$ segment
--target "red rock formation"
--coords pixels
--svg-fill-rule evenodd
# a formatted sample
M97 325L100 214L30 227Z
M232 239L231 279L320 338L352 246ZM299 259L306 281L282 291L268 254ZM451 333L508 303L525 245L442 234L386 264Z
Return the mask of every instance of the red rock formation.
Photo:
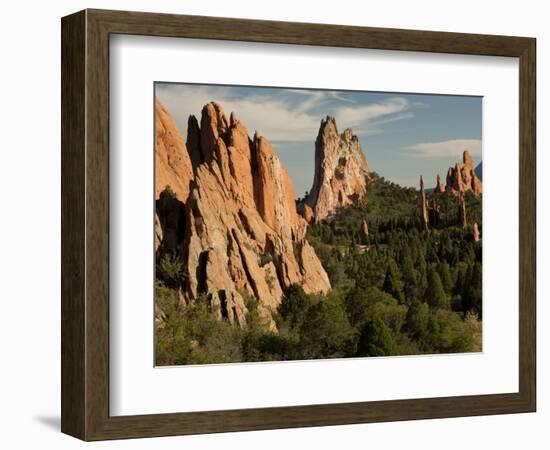
M428 205L424 188L423 176L420 176L420 191L419 195L420 209L420 226L422 230L428 230L429 222L428 209Z
M478 242L480 239L480 235L479 228L477 222L475 222L473 228L473 237L475 242Z
M459 226L466 228L468 224L467 223L466 206L464 197L464 193L460 190L458 193L458 216L457 221Z
M183 238L180 255L183 261L186 283L181 289L185 300L192 302L204 297L217 307L220 316L240 326L246 326L246 308L242 294L247 293L259 300L258 311L275 326L270 314L280 303L284 289L294 283L300 284L306 292L327 292L330 288L329 279L313 249L304 239L307 222L297 214L292 183L284 166L267 140L258 134L251 141L247 130L233 113L228 121L220 105L212 102L203 107L200 125L193 117L189 119L187 143L190 168L193 161L190 191L185 203ZM162 238L161 249L166 239L166 232L163 227L157 235ZM156 151L164 151L164 147L158 147Z
M446 190L456 195L461 192L471 191L478 198L482 193L482 182L477 176L474 169L473 162L470 152L466 150L463 154L463 163L456 163L455 166L448 169L446 180Z
M440 176L438 175L437 174L435 193L443 193L445 192L445 188L441 182Z
M192 167L188 152L186 146L174 120L157 98L155 105L155 124L156 140L155 163L155 174L156 178L155 185L156 198L159 198L160 194L168 184L181 202L185 202L189 193L189 184L193 176Z
M434 226L438 226L441 222L441 211L436 199L436 192L433 193L430 200L429 200L426 194L424 187L423 177L421 175L420 177L419 206L420 206L420 228L425 231Z
M363 197L367 191L367 185L371 179L367 162L357 137L350 128L346 129L342 135L339 135L334 117L327 116L321 123L315 146L315 171L313 185L304 202L312 208L314 215L314 220L318 222L333 214L338 208L350 205L354 199Z
M368 224L366 220L363 220L361 226L360 232L363 237L367 237L369 235L369 231Z
M297 210L300 215L305 219L308 224L312 223L314 220L314 213L312 208L308 205L303 202L299 202L297 206Z

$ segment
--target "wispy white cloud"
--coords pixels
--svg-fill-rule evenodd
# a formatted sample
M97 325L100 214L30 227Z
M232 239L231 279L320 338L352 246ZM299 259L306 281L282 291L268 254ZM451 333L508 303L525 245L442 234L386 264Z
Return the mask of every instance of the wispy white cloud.
M341 107L336 110L338 115L337 119L350 125L347 126L355 126L370 122L376 121L377 119L386 118L391 115L405 111L409 107L409 103L404 97L395 97L379 102L363 106L351 106Z
M192 114L198 117L203 106L210 101L215 101L221 104L226 114L234 111L244 124L249 127L250 135L256 130L271 141L304 141L313 142L318 132L320 121L325 114L318 111L326 111L335 116L340 129L353 128L356 134L372 134L382 132L384 123L411 118L413 106L404 97L397 97L366 105L356 104L345 96L329 91L297 90L282 90L281 93L286 95L267 95L261 91L244 96L235 95L233 90L224 87L187 85L158 85L157 95L174 117L184 133L188 117ZM344 101L347 105L334 107L334 99Z
M464 150L469 150L473 157L477 158L481 158L482 152L481 140L477 139L455 139L438 142L418 143L404 148L411 156L422 158L445 157L456 158L460 158Z

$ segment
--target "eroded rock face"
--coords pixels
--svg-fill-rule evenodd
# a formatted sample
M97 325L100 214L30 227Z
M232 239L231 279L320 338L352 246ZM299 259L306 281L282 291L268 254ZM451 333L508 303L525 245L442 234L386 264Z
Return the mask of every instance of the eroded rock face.
M423 177L420 175L420 190L419 195L420 217L420 228L423 230L428 230L429 225L428 204L424 187Z
M277 329L270 315L280 303L285 289L293 283L300 284L306 292L327 292L331 287L328 277L312 247L304 239L307 223L297 212L293 187L285 167L268 141L257 133L250 139L246 128L233 113L228 120L219 104L212 102L203 107L200 123L193 117L189 119L187 145L190 170L186 169L184 175L192 174L184 209L181 251L177 253L183 262L186 283L181 288L186 301L191 302L206 298L219 312L219 316L241 327L246 326L246 308L244 296L248 295L259 299L258 312L269 321L272 330ZM162 226L158 235L162 241L159 248L170 235ZM157 211L161 226L163 216Z
M303 202L299 202L297 206L297 210L300 215L305 219L308 224L312 223L314 220L314 216L313 209L307 204Z
M461 192L471 191L476 197L482 196L482 182L477 176L473 165L473 161L470 152L466 150L463 154L463 163L456 163L455 166L448 169L446 180L446 190L457 196Z
M346 129L343 134L339 134L334 117L327 116L321 123L320 129L315 144L315 171L313 185L308 195L305 199L305 203L313 210L314 220L318 222L330 216L339 208L350 205L355 199L363 197L367 191L367 186L371 179L367 162L358 139L351 129Z
M436 182L435 193L444 193L445 191L445 187L441 182L440 176L438 175L437 174Z
M174 120L158 99L156 99L155 106L155 130L156 136L155 165L155 193L157 200L165 187L169 186L179 200L185 202L189 193L189 184L193 176L191 161L186 146Z

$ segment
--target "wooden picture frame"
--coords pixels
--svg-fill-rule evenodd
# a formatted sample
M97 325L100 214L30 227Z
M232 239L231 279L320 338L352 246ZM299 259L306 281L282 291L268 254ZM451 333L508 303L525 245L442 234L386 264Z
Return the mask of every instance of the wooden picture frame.
M62 34L62 408L61 427L63 432L84 440L130 438L376 422L526 412L536 411L536 146L535 101L536 41L532 38L281 22L99 10L85 10L63 18L61 26ZM519 393L280 407L253 409L128 416L109 416L109 35L118 33L139 35L391 50L513 57L519 58L519 150L520 171L519 212Z

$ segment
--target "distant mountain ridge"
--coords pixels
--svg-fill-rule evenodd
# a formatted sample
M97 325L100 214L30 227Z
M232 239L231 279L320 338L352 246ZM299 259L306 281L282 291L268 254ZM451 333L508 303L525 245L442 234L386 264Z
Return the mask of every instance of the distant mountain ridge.
M478 178L482 181L482 162L480 162L476 167L474 170Z

